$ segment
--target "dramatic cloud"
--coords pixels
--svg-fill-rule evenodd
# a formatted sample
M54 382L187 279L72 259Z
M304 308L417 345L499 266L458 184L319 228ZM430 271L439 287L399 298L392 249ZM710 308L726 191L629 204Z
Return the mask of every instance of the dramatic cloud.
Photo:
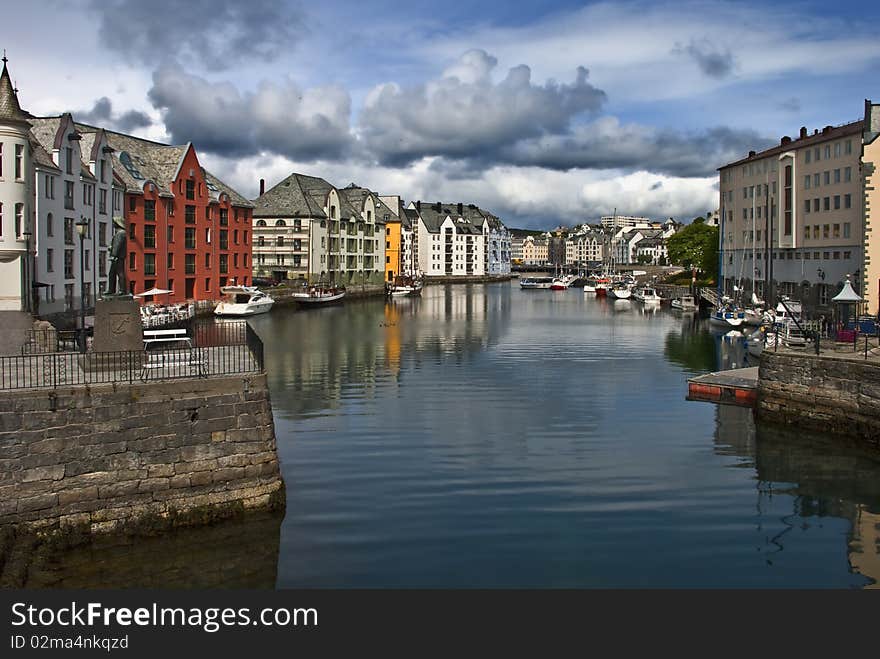
M333 86L303 90L289 80L278 84L262 81L254 93L240 92L230 82L213 83L185 72L177 65L166 65L155 72L148 96L154 107L161 110L170 139L176 143L191 141L197 144L200 150L227 156L239 156L267 152L305 161L340 158L348 154L352 141L349 120L351 102L348 93L339 87Z
M694 60L705 75L715 78L721 79L731 74L735 65L735 60L729 49L722 52L707 39L692 41L685 48L678 44L672 51L676 54L686 54Z
M532 84L530 67L522 65L511 68L504 79L496 83L490 78L498 60L481 50L471 50L445 71L441 77L419 86L405 89L393 83L380 86L369 92L360 115L358 130L367 154L385 164L406 164L425 156L470 157L480 153L487 159L500 150L510 147L522 139L566 133L575 117L584 113L597 111L605 101L605 93L587 82L588 70L579 66L572 84L559 84L551 80L542 85Z
M222 70L246 60L270 61L297 44L303 22L300 12L286 3L273 0L188 0L181 2L174 0L91 0L90 8L100 16L99 36L102 43L125 57L150 65L169 56L185 61L195 61L212 70Z
M126 133L151 126L153 122L147 114L139 111L131 110L120 115L114 115L111 100L106 97L102 97L95 102L91 110L85 111L73 112L74 119L80 122Z
M617 118L606 116L576 128L568 134L543 136L538 138L521 140L510 146L505 146L490 155L491 161L523 166L532 166L555 170L582 169L600 169L643 170L683 177L713 175L719 166L740 158L751 149L760 150L769 146L774 142L752 130L738 130L726 127L716 127L702 131L689 133L634 124L621 124ZM492 164L476 149L468 158L467 169L474 169Z

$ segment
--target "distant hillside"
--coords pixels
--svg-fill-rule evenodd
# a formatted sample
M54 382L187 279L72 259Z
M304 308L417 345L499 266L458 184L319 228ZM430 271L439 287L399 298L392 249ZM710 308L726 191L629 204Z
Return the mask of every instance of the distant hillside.
M542 230L523 229L509 228L508 229L511 235L515 237L538 236L546 233L546 231Z

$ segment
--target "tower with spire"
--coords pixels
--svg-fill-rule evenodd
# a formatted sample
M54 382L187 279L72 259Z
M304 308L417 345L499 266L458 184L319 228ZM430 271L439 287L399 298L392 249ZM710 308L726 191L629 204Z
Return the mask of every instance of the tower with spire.
M21 109L7 66L8 61L5 50L2 59L3 67L0 73L0 311L17 311L28 310L28 272L32 215L34 170L32 166L28 114Z

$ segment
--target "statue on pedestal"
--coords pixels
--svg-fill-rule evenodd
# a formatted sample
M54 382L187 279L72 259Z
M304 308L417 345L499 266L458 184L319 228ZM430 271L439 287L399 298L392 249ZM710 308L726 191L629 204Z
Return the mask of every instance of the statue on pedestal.
M106 295L113 296L128 295L127 282L125 272L127 238L124 220L122 217L114 216L113 220L116 230L112 238L109 256L110 266L108 276L108 286ZM117 281L118 283L118 293L117 290Z

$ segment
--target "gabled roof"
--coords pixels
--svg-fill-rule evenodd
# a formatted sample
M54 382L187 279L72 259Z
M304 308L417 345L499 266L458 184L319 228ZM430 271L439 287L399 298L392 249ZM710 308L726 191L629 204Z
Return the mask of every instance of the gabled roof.
M3 60L3 68L0 74L0 121L25 124L28 119L27 115L21 108L7 68L7 60L4 54Z
M323 208L325 197L333 187L330 183L321 178L293 173L268 190L254 201L254 217L277 217L326 218Z
M51 161L51 152L59 149L64 140L64 136L62 132L63 127L69 124L75 134L80 136L80 166L82 178L92 181L97 180L91 171L87 162L82 159L83 155L91 151L93 139L79 131L69 114L52 117L30 117L31 133L40 144Z

